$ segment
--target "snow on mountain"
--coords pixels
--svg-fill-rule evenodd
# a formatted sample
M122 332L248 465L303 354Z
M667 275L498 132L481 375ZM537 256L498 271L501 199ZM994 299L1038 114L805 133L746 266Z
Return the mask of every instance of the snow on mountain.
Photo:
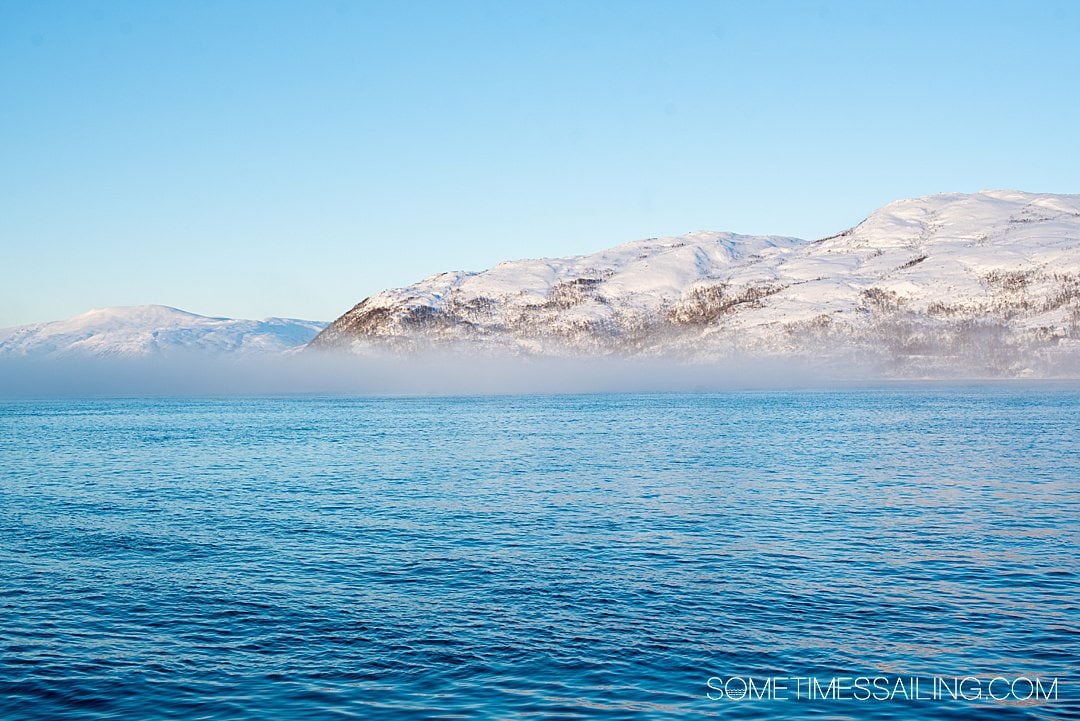
M723 277L736 267L762 257L770 257L801 242L794 238L745 236L729 233L695 232L683 236L635 241L590 255L553 259L509 261L483 272L451 272L432 276L406 288L386 291L366 299L328 327L313 343L317 348L345 345L361 350L372 342L410 348L435 340L460 340L515 347L534 352L557 352L563 349L603 350L643 342L658 317L695 283L703 279Z
M268 318L262 321L207 317L160 305L145 305L96 309L65 320L0 329L0 357L59 357L79 355L124 357L192 352L207 353L279 353L307 344L327 324L311 321L277 318Z
M816 241L707 232L633 242L586 256L504 262L484 272L449 272L367 298L328 326L311 344L317 348L416 350L450 345L552 355L678 355L704 361L739 355L839 356L876 364L902 375L979 374L1002 375L1056 374L1080 355L1080 196L985 190L974 194L942 194L890 203L850 230Z

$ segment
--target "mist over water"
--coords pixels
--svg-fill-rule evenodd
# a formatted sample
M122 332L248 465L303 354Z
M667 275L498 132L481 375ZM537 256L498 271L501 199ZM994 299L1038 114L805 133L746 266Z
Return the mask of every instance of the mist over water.
M330 394L394 394L417 395L695 391L759 388L789 388L834 386L868 381L880 376L870 364L815 364L805 360L732 359L715 364L690 363L676 359L593 358L569 359L455 353L369 356L364 357L324 352L304 352L278 356L214 356L197 354L139 358L0 359L0 397L160 396Z

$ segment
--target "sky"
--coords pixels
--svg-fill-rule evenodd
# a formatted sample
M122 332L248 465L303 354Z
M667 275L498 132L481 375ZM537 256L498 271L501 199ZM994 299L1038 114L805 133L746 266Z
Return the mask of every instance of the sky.
M587 253L625 241L703 229L816 238L850 227L886 202L930 193L1001 188L1080 194L1080 2L812 2L784 1L367 2L0 0L0 327L63 318L97 307L158 303L210 315L256 318L277 315L330 321L370 294L446 270L480 270L505 259Z

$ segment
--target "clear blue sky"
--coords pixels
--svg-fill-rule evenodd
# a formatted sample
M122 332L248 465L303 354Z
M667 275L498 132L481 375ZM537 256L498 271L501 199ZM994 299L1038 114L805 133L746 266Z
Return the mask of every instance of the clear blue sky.
M447 269L482 269L505 258L584 253L631 239L703 229L816 237L841 230L892 199L936 192L1003 188L1080 193L1080 2L566 2L127 2L0 0L0 325L55 319L106 305L161 303L209 314L256 318L275 314L330 320L369 294Z

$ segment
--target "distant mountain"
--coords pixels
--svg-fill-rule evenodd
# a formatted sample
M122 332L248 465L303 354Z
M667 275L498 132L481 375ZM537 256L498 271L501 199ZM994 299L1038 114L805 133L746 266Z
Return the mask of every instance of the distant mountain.
M193 352L204 353L278 353L306 345L327 324L318 322L270 317L261 321L208 317L160 305L144 305L96 309L65 320L0 329L0 357L36 357L95 356L132 357Z
M323 330L310 346L354 351L456 348L548 355L674 355L705 361L748 356L797 356L869 363L900 375L1047 375L1076 373L1080 347L1080 196L988 191L971 194L942 194L890 203L851 229L815 241L706 232L632 242L590 255L553 259L511 261L482 272L448 272L366 298Z

